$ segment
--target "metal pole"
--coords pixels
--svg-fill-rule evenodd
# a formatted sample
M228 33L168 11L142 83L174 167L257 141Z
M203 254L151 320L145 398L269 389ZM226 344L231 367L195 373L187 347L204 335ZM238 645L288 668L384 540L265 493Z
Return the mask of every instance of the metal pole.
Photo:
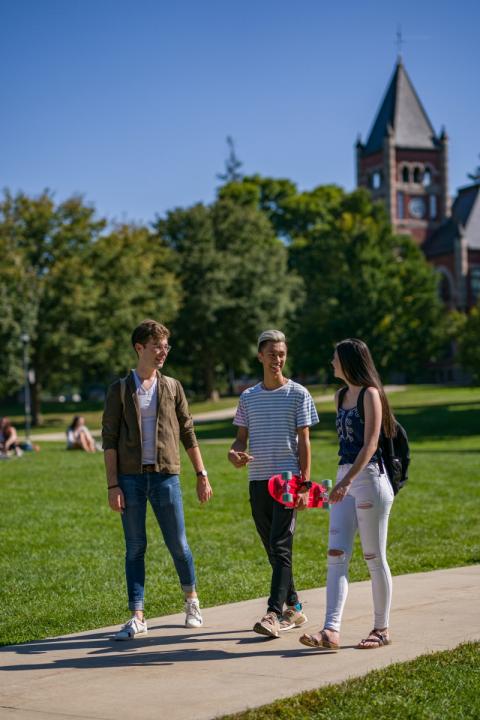
M30 393L29 370L28 343L30 339L28 334L24 333L21 338L23 343L24 352L23 356L24 372L24 398L25 420L25 429L26 443L30 445L31 409L31 398Z

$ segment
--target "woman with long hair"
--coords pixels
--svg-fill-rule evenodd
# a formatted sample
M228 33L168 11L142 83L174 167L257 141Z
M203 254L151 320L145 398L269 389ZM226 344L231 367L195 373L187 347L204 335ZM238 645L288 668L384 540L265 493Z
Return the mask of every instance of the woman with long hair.
M8 417L0 418L0 453L6 457L13 455L21 456L23 454L18 441L18 437L16 429L11 423L10 419Z
M83 450L87 452L95 452L96 448L95 441L91 433L86 425L83 416L74 416L71 424L67 430L67 449L72 450Z
M360 339L346 339L337 344L332 361L335 376L347 383L335 395L337 412L336 424L339 441L339 465L336 484L330 494L330 523L329 528L326 615L323 629L315 635L304 634L299 641L308 647L339 649L341 619L348 591L348 570L355 535L358 528L363 552L371 576L374 612L374 628L356 647L360 649L371 649L390 644L388 629L392 587L391 575L386 556L386 548L388 521L394 495L389 479L385 471L378 446L381 430L387 438L395 436L395 421L379 376L367 345ZM364 412L360 413L358 407L363 403Z

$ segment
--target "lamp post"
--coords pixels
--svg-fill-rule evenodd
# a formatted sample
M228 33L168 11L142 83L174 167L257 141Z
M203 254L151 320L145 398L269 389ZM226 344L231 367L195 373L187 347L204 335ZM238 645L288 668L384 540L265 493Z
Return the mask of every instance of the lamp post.
M28 349L30 338L27 333L22 333L21 338L23 345L23 355L24 377L24 398L25 420L25 433L27 446L30 446L31 405L29 369L29 364Z

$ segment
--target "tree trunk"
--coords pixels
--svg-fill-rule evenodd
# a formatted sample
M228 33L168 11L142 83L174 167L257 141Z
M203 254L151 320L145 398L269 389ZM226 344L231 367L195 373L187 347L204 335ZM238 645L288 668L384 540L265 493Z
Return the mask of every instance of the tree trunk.
M214 368L212 363L208 363L204 368L204 379L206 398L210 400L218 400L218 394L215 389L215 375Z

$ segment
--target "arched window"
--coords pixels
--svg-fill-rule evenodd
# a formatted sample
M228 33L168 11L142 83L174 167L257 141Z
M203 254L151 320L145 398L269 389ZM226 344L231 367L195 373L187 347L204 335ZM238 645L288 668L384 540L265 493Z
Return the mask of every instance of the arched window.
M429 187L432 183L432 174L431 170L428 166L424 171L423 180L423 184L425 187Z
M413 177L413 182L416 183L420 183L421 181L421 168L417 166L414 168Z
M376 190L380 188L382 184L382 175L380 171L374 171L371 177L371 182L372 188Z
M402 170L402 178L403 182L407 183L410 182L410 172L408 167L406 166L404 166Z

